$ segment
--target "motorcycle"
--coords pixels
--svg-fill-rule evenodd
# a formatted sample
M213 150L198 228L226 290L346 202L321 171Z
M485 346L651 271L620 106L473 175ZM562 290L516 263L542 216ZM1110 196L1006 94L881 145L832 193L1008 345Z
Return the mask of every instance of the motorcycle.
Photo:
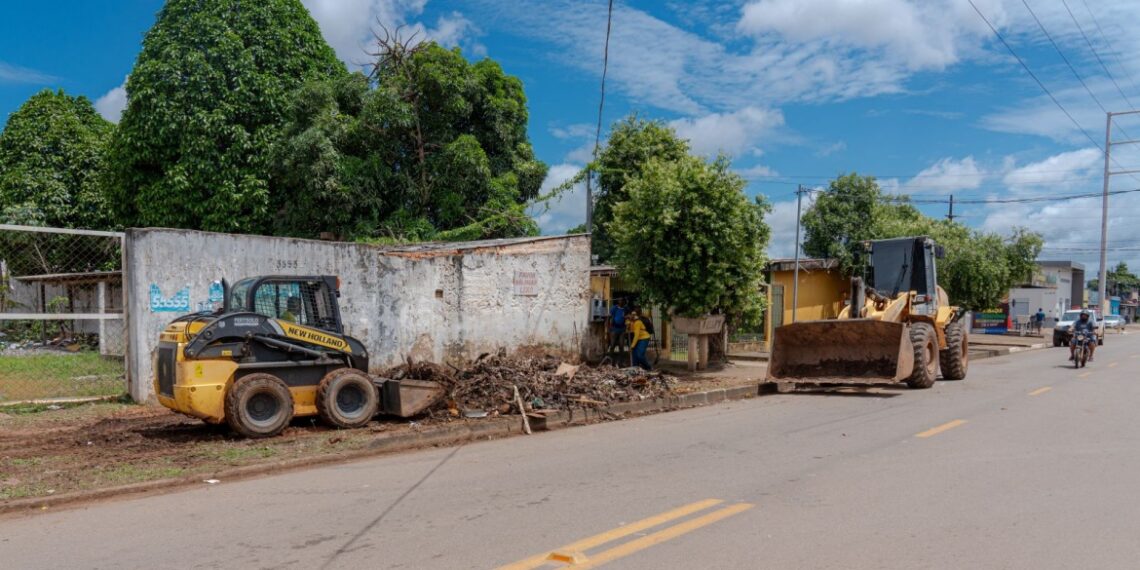
M1071 342L1074 346L1074 356L1073 360L1075 368L1080 368L1085 366L1089 357L1091 350L1089 344L1091 341L1089 337L1086 333L1077 333Z

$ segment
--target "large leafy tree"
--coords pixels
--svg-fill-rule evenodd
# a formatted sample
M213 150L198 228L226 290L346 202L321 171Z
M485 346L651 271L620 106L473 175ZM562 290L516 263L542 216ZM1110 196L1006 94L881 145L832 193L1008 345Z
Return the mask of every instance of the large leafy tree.
M995 307L1012 287L1023 281L1032 271L1044 242L1039 234L1016 227L1009 237L973 230L959 223L925 216L905 199L885 196L873 178L849 174L832 181L827 191L820 193L803 218L805 229L804 252L809 256L838 258L846 270L859 274L862 268L859 253L865 240L924 235L929 236L945 248L946 257L938 263L939 282L954 303L977 310Z
M648 163L654 159L666 162L679 160L689 155L689 144L683 139L679 138L674 130L662 121L645 119L632 115L612 125L607 143L591 167L598 174L598 186L593 217L592 250L603 262L611 260L615 253L615 245L610 233L610 222L614 219L616 207L630 198L628 183L642 175Z
M269 150L279 138L284 117L294 90L307 81L341 76L347 73L300 0L168 0L145 38L141 52L127 82L128 103L116 134L109 160L108 190L122 224L164 226L250 233L267 231L281 203L269 181Z
M648 301L666 308L676 315L694 317L712 313L726 313L735 324L747 326L759 321L764 304L760 289L769 229L762 219L769 208L763 200L749 201L743 192L745 180L731 171L728 160L722 157L711 163L701 158L686 155L674 160L650 159L640 164L638 174L625 180L623 190L629 198L613 205L613 218L606 227L614 246L613 259L625 278L630 279Z
M101 229L109 225L104 201L98 183L106 145L113 126L99 115L88 98L70 96L61 91L44 90L34 95L10 116L0 136L0 217L9 223L75 228Z
M527 103L522 83L490 59L469 63L458 48L449 50L431 42L414 44L386 34L378 38L379 49L371 77L357 75L309 83L298 91L291 106L285 136L274 152L275 178L288 197L276 228L278 233L305 237L328 231L345 238L404 240L458 240L538 234L538 227L525 212L525 203L536 197L546 173L546 166L535 158L527 133Z

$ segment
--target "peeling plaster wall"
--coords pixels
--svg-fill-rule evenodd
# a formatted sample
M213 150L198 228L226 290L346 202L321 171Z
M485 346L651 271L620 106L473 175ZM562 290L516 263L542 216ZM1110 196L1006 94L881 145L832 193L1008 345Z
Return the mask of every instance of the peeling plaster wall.
M576 355L581 352L588 316L589 280L589 243L585 236L507 240L410 247L384 247L283 238L221 234L181 230L147 229L127 231L126 241L130 393L140 402L152 397L152 357L162 328L180 313L151 311L149 289L156 284L165 298L188 286L192 308L207 300L210 283L224 278L230 283L252 275L338 275L341 279L341 310L347 334L359 338L369 349L373 373L411 357L417 360L457 363L475 358L481 353L537 345ZM538 278L534 296L516 294L515 280L518 273Z

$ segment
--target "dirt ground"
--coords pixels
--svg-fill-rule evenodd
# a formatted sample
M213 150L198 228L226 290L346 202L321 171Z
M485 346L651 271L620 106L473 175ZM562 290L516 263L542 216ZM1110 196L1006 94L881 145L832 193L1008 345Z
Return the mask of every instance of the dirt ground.
M212 426L159 407L119 403L100 403L66 407L0 408L0 502L81 491L175 477L200 476L204 479L230 468L344 453L366 447L378 434L412 430L418 425L458 421L444 416L418 418L414 421L382 418L359 430L336 430L324 426L313 419L299 419L279 437L256 440L238 438L224 426ZM763 376L763 366L731 364L702 374L688 374L682 367L666 366L668 372L679 376L672 389L678 394L747 384Z

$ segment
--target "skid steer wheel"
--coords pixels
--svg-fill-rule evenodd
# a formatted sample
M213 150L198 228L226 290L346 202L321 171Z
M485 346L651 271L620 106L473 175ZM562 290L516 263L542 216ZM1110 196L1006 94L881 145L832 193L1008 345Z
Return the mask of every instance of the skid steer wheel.
M910 328L910 337L914 350L914 369L907 381L909 387L917 389L924 389L932 387L936 380L939 360L936 334L933 327L927 323L915 323Z
M235 381L225 399L225 410L226 420L233 430L244 436L252 438L269 437L279 434L289 423L293 416L294 405L292 395L283 381L273 375L262 373L254 373Z
M968 368L968 335L961 321L948 324L944 330L947 343L947 349L939 353L940 366L943 378L947 380L961 380L966 377Z
M377 413L379 404L378 391L368 376L361 371L351 368L342 368L330 372L321 380L317 395L317 404L318 412L322 420L335 427L346 428L356 428L366 425Z

